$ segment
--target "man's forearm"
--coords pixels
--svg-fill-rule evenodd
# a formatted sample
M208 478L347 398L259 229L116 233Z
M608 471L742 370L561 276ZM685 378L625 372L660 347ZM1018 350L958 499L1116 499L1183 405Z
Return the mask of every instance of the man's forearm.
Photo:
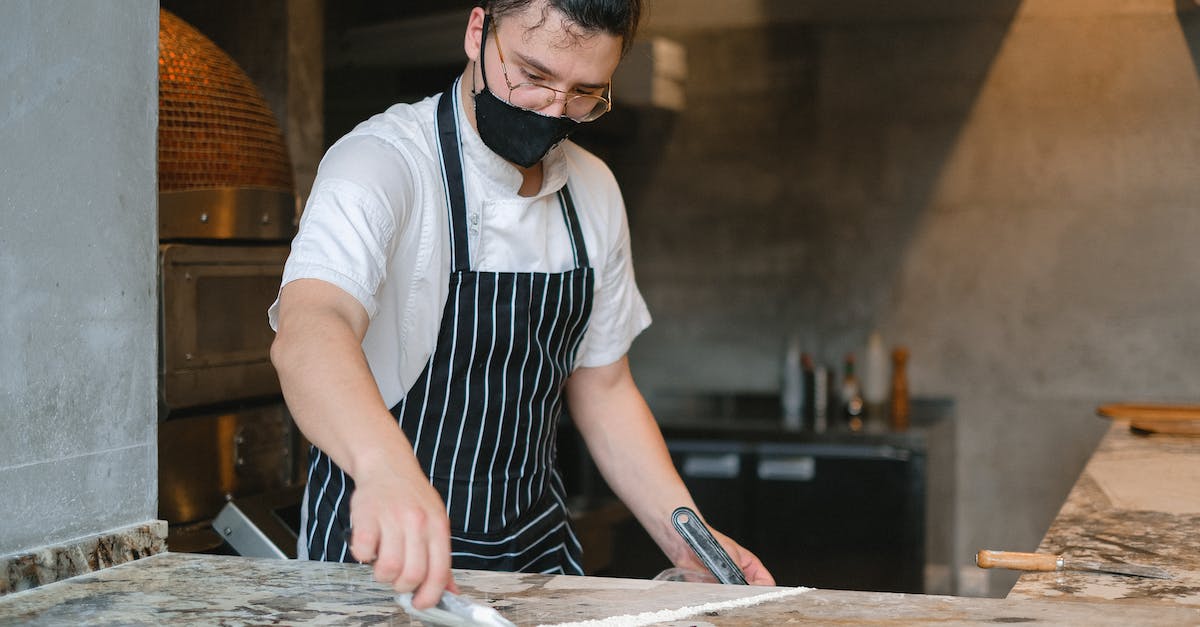
M279 331L271 349L271 354L289 410L306 437L332 458L334 462L353 477L359 476L363 468L387 459L412 459L411 447L382 400L361 348L360 334L355 330L355 320L348 321L335 312L322 308L286 307L291 303L284 298ZM294 301L302 301L306 296L292 294Z
M697 508L674 467L658 426L644 400L631 379L623 375L608 385L567 386L572 415L598 467L611 488L633 513L672 562L678 563L690 551L671 526L670 514L678 506Z

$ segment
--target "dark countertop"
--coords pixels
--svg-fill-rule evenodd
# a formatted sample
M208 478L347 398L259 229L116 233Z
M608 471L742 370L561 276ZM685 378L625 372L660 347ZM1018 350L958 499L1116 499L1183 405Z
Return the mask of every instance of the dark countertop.
M914 399L911 404L910 428L897 431L889 427L883 417L869 418L862 430L854 431L837 421L821 431L786 429L778 409L778 401L772 396L742 396L710 402L664 403L655 407L655 416L666 439L679 441L734 440L748 444L773 443L877 447L890 446L916 452L926 452L932 432L942 432L952 423L954 404L950 399ZM952 436L952 428L947 432Z

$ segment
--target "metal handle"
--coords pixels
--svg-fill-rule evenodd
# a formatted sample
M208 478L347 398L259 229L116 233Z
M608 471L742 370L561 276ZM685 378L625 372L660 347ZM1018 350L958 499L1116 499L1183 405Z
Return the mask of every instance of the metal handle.
M740 458L738 453L726 453L722 454L689 454L684 458L682 471L684 476L698 478L711 478L732 479L738 476L740 469Z
M744 575L711 533L695 512L686 507L680 507L672 512L672 521L675 528L696 554L702 563L710 570L720 583L727 584L748 585Z
M757 468L757 475L759 479L766 480L796 481L812 481L815 476L815 458L807 456L760 459Z

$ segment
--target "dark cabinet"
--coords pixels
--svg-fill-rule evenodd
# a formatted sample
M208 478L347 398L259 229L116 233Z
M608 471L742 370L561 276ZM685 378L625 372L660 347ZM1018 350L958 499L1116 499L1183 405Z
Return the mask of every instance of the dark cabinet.
M774 423L723 421L719 424L666 422L662 427L672 459L708 522L758 555L780 585L897 592L951 592L935 582L929 586L930 571L947 570L951 561L954 482L952 405L947 402L914 402L913 427L903 432L853 433L835 430L822 433L780 431ZM617 527L612 562L600 575L647 578L671 566L632 518Z
M787 444L771 445L757 451L755 480L746 504L754 519L745 537L746 546L762 558L781 585L801 585L823 588L916 592L923 591L924 564L925 492L924 455L888 446L852 445Z

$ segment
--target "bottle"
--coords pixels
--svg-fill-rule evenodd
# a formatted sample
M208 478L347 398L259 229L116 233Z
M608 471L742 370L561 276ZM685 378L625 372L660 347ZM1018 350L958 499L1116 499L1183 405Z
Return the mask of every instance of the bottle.
M891 425L894 430L901 431L907 429L909 425L909 395L906 368L909 355L908 350L904 347L895 347L892 356L892 364L893 368L891 390Z
M792 336L788 342L782 367L780 399L783 423L783 427L788 430L800 430L802 425L801 420L801 415L804 397L800 341L799 336Z
M842 420L851 431L860 431L863 427L863 420L864 402L861 392L861 386L855 371L855 356L851 353L845 357L845 371L840 391L840 397Z
M816 369L811 355L807 353L802 353L801 360L803 386L802 429L810 430L814 427L816 420L816 407L820 398L817 391L816 380Z
M829 371L826 366L819 364L813 368L813 387L814 393L812 397L813 413L813 419L810 426L814 432L820 433L825 431L829 425L830 391L830 382Z
M865 419L881 421L885 420L886 408L889 392L889 380L887 356L883 341L878 331L873 331L870 335L867 343L862 382L862 393L865 405Z

